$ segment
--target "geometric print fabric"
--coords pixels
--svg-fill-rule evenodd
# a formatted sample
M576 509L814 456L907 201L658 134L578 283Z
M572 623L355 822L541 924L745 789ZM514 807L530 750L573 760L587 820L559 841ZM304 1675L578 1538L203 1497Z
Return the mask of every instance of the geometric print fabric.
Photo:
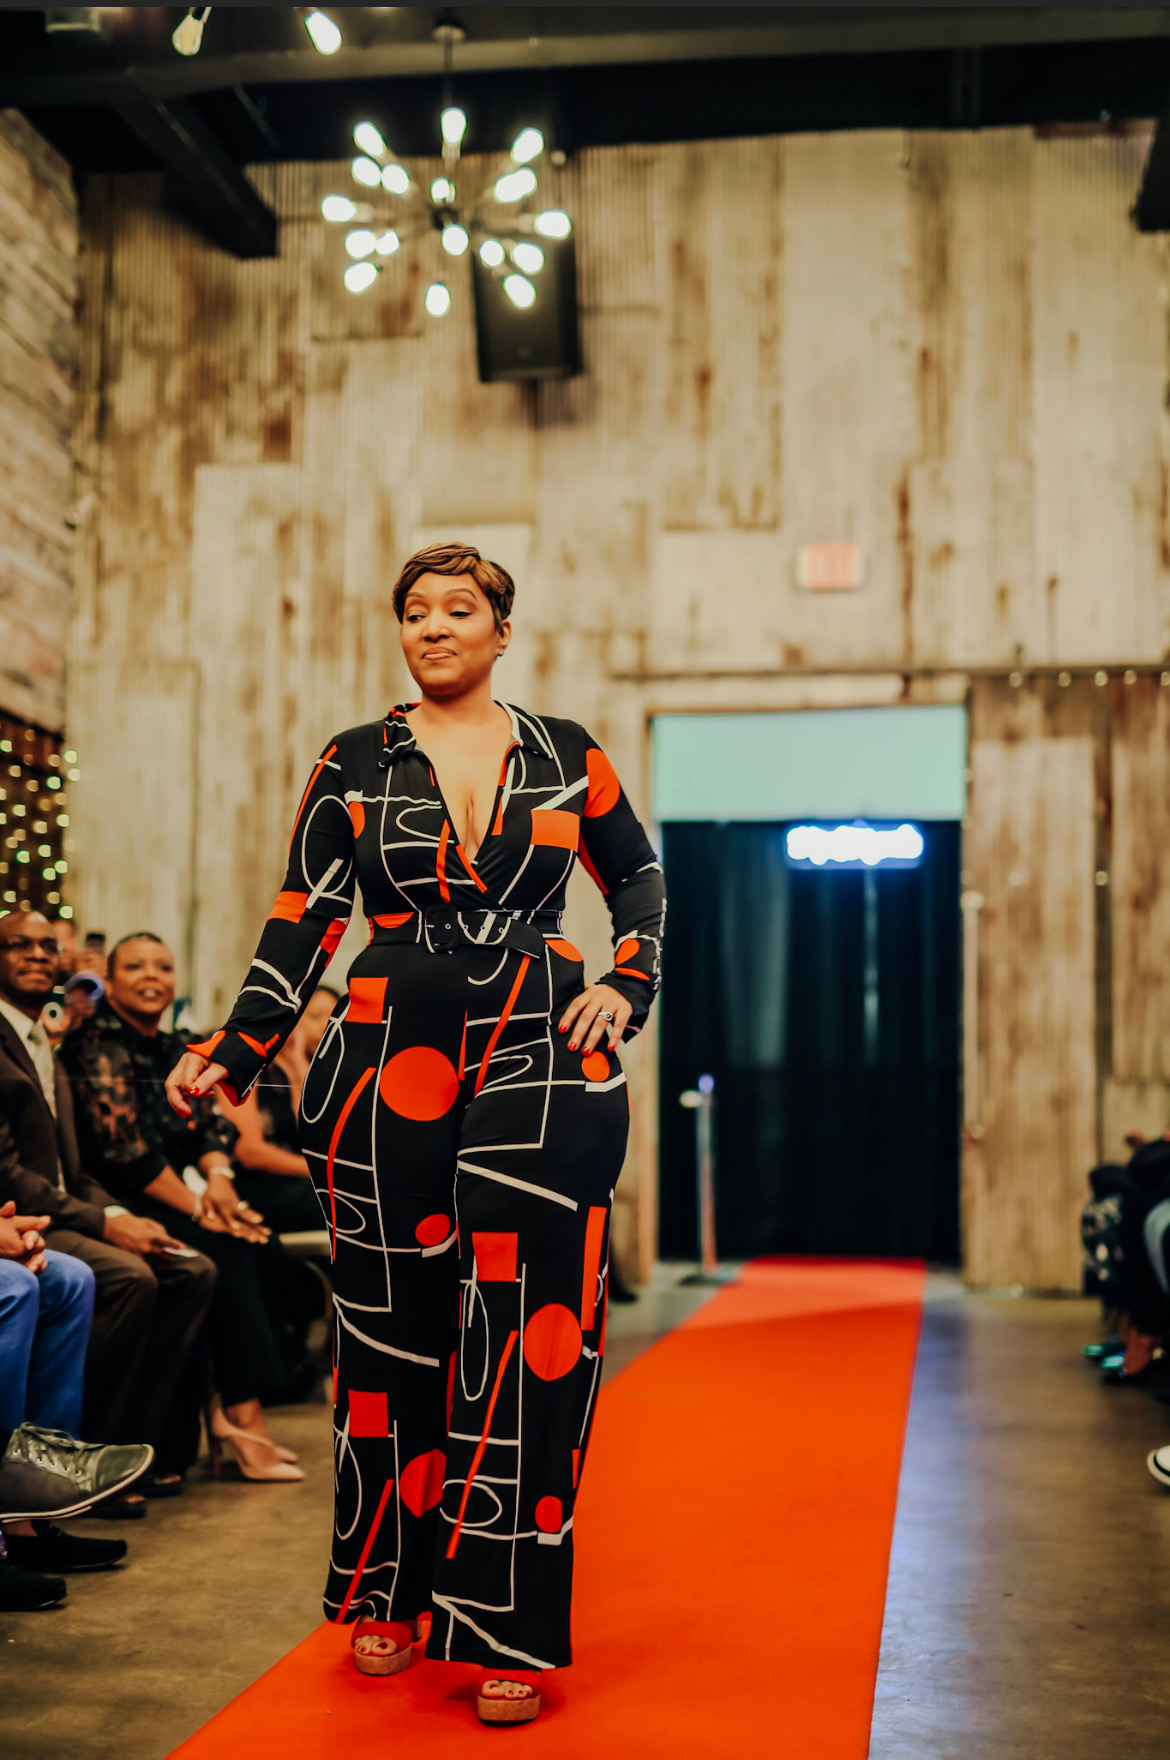
M573 1510L588 1442L604 1344L609 1215L629 1129L625 1078L610 1052L570 1052L555 1020L586 982L580 956L560 929L565 883L579 858L605 894L614 924L614 966L602 978L630 1001L639 1030L658 985L664 904L661 868L602 750L575 724L510 711L513 729L487 836L473 861L465 856L431 770L398 707L381 724L338 735L315 766L294 827L288 872L230 1022L200 1048L228 1067L230 1088L242 1095L294 1025L341 936L359 885L371 933L304 1084L301 1140L334 1242L336 1529L324 1604L332 1619L410 1619L431 1608L430 1655L490 1665L504 1658L533 1668L568 1664Z

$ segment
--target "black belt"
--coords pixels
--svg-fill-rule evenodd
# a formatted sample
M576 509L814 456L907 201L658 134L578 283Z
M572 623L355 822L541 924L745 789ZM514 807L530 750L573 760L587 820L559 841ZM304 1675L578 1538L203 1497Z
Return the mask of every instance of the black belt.
M412 943L426 947L430 952L452 952L457 946L507 947L535 956L543 955L546 935L560 938L562 934L561 912L549 910L518 912L482 907L461 910L441 903L410 914L403 920L386 923L371 917L371 943L377 945Z

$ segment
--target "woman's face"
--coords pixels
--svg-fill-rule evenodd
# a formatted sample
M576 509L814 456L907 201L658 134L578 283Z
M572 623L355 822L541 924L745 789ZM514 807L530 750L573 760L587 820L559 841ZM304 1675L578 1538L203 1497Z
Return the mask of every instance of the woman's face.
M404 603L401 638L408 669L425 696L450 698L464 695L484 682L510 639L510 623L497 628L490 603L469 574L450 576L427 573L412 585Z
M175 999L175 970L173 957L165 945L145 940L131 940L120 947L113 968L106 979L107 995L117 1011L144 1018L158 1018Z

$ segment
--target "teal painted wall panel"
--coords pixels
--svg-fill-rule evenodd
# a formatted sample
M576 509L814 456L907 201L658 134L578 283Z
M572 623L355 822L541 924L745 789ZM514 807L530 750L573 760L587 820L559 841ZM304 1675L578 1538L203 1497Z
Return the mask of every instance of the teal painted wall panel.
M653 720L653 800L657 821L686 820L961 820L966 810L966 712L961 706L934 705L772 713L659 715Z

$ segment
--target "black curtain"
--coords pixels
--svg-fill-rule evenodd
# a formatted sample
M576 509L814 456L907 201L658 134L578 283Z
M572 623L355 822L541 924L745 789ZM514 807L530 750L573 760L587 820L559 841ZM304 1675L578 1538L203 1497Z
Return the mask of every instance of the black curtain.
M917 868L867 871L793 870L784 859L784 824L671 823L664 826L664 861L669 897L661 1006L661 1254L677 1260L696 1255L694 1114L679 1107L678 1095L706 1071L716 1078L717 1231L721 1258L778 1252L872 1256L919 1256L947 1264L958 1261L960 937L959 888L960 837L955 823L924 825L925 853Z

